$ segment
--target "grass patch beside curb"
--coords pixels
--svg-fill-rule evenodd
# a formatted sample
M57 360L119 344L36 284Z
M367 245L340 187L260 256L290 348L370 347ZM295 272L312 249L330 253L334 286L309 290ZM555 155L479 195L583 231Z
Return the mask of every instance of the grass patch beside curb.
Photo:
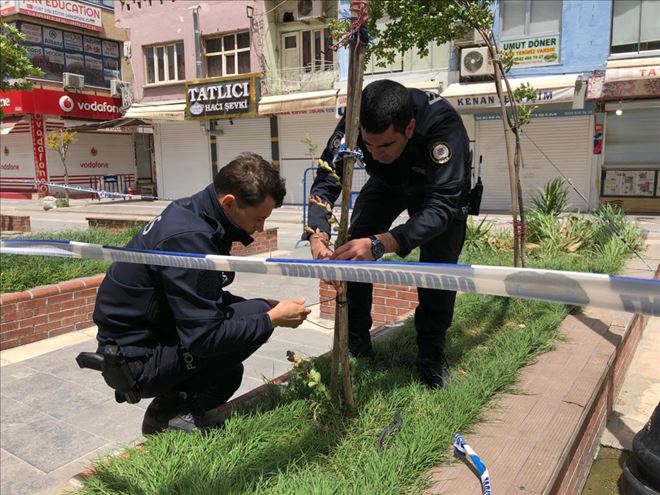
M41 256L31 256L0 254L0 261L2 268L0 272L0 293L21 291L44 285L53 284L77 278L96 275L105 272L110 265L109 261ZM125 246L140 228L132 228L116 232L103 229L93 229L82 231L67 231L56 233L43 233L20 236L24 238L66 240L115 246Z

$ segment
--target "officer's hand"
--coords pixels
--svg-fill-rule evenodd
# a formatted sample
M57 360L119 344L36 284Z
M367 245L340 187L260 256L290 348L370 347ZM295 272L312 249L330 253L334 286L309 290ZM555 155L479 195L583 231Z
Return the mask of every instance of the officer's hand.
M332 249L330 249L326 241L320 238L316 237L312 237L310 240L310 248L313 259L318 260L330 259L332 257L333 253Z
M371 240L368 238L361 238L348 241L336 249L332 258L338 260L366 260L370 261L374 260L371 249Z
M269 311L268 314L274 327L283 326L281 327L297 328L307 317L311 310L312 309L304 307L305 298L301 298L282 301Z

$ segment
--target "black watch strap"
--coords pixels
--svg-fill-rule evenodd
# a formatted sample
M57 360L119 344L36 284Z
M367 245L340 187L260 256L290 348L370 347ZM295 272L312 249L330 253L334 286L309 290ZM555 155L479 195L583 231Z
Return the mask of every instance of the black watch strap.
M371 252L374 260L378 260L384 255L385 251L385 247L383 243L374 235L373 235L368 238L371 240Z

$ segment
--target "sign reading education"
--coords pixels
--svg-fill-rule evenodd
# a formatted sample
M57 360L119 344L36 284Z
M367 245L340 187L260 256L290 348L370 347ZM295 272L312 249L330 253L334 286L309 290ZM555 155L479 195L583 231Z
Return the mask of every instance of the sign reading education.
M101 8L96 7L72 0L0 0L0 15L3 16L16 13L37 17L62 23L101 32L102 28Z
M199 120L206 120L244 116L256 116L256 75L248 75L238 78L218 78L194 81L186 84L186 119Z
M514 66L533 66L554 64L559 62L559 53L560 45L559 34L547 36L502 41L502 51L512 50L514 57Z

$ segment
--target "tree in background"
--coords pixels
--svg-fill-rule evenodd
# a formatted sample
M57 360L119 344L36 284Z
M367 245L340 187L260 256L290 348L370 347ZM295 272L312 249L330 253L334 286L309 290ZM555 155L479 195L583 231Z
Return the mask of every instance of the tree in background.
M32 84L24 79L28 77L37 77L42 75L42 71L34 67L29 59L28 52L22 44L25 38L16 28L3 22L0 22L0 91L31 89ZM0 107L0 118L5 117L1 107Z
M55 150L59 155L63 165L64 171L65 196L66 206L69 204L68 173L66 161L66 157L71 144L75 143L76 139L76 132L63 129L57 131L52 133L47 136L47 145L48 149Z
M430 43L442 44L463 37L474 30L478 32L483 42L488 48L493 62L495 86L500 103L509 170L513 223L514 249L514 266L525 266L526 229L523 205L523 195L520 180L520 167L524 165L520 139L520 128L529 122L534 107L529 106L536 98L536 90L528 85L522 85L514 90L510 85L506 75L514 63L512 52L500 52L493 36L493 14L490 6L491 0L370 0L369 31L376 37L370 48L370 52L382 65L393 62L396 55L415 48L421 56L428 56ZM509 142L509 131L515 136L515 151L512 158ZM379 29L377 23L381 19L387 19L385 26Z

